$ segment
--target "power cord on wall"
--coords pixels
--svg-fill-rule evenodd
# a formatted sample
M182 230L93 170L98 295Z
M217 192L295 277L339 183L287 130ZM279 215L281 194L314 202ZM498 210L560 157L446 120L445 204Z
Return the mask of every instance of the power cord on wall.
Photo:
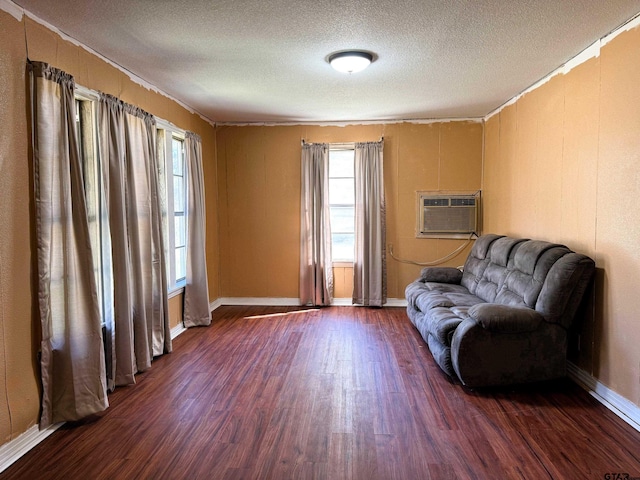
M472 232L466 242L447 255L436 260L428 262L417 262L412 260L402 259L395 256L393 252L393 244L389 244L389 252L392 258L398 262L408 264L420 266L434 266L439 265L455 257L459 254L472 242L473 236L478 236L473 233Z

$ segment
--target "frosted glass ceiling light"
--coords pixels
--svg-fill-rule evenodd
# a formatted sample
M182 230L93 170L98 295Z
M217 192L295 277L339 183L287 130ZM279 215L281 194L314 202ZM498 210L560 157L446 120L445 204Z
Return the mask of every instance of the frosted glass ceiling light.
M364 70L373 60L373 55L367 52L361 51L345 51L332 54L328 57L329 64L336 70L345 73L355 73Z

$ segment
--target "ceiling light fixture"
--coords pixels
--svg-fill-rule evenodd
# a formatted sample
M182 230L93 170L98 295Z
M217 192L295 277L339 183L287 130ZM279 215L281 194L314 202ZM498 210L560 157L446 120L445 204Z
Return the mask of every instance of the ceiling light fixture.
M368 52L357 50L351 51L343 51L331 54L328 58L328 61L335 70L345 73L355 73L364 70L373 60L373 55Z

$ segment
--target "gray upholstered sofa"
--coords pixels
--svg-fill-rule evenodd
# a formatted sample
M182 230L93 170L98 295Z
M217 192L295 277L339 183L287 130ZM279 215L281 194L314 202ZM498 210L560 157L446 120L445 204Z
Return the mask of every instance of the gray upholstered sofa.
M516 384L550 379L563 376L566 372L567 332L574 318L595 269L594 261L586 256L573 252L564 246L541 241L513 238L491 234L478 237L462 270L451 267L424 268L419 279L406 287L407 311L410 319L427 343L436 362L448 374L470 387Z

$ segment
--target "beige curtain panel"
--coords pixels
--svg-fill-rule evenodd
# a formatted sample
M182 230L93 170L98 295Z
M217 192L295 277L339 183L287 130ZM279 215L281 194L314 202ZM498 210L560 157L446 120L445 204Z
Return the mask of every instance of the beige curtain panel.
M333 297L333 276L331 246L331 235L329 201L329 144L310 144L304 143L302 147L301 164L301 239L300 262L300 301L302 305L330 305Z
M155 121L152 116L138 108L127 104L109 95L101 94L99 113L99 150L102 163L112 249L114 304L114 319L107 319L107 338L110 368L108 372L109 387L135 383L135 374L150 368L153 357L171 351L171 340L169 328L167 286L160 203L158 192L158 160L156 152L156 134Z
M108 408L105 378L105 364L100 316L89 234L87 212L75 125L74 80L71 76L44 63L34 62L29 65L32 109L33 150L37 256L38 304L42 333L41 347L42 407L40 426L44 428L57 422L77 420Z
M186 164L188 201L187 220L187 231L186 282L184 293L184 309L183 320L186 327L210 325L211 321L208 292L208 283L206 263L206 223L204 178L202 162L202 148L200 136L188 131L185 135Z
M371 306L381 306L386 303L387 298L386 281L386 264L385 245L386 241L384 181L383 168L383 141L378 142L357 143L355 147L355 230L354 277L353 303Z

